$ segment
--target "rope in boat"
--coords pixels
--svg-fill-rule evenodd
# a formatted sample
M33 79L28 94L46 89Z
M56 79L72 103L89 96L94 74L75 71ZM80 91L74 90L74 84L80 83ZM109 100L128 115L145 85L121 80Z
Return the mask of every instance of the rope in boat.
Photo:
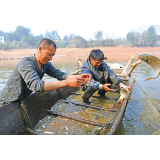
M135 81L137 84L147 97L149 97L146 93L140 86L137 82L136 79Z

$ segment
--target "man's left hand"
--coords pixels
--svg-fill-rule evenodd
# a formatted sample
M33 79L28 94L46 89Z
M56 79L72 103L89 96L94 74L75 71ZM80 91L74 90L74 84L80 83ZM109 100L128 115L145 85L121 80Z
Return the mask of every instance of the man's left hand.
M91 79L91 75L89 74L81 74L80 77L84 78L84 82L86 82L90 83Z
M89 74L83 74L79 75L68 75L67 80L72 79L76 77L78 77L82 79L84 81L82 82L86 82L90 83L91 79L91 75Z

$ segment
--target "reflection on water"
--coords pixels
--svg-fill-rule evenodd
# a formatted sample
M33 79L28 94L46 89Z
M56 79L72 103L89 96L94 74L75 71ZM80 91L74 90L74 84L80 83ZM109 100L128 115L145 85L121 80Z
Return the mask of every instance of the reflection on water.
M142 112L146 104L147 98L146 96L138 86L135 82L133 89L132 95L131 96L131 100L130 100L126 111L120 122L120 123L116 132L116 134L129 135L142 135L149 134L141 121L141 117L140 115ZM139 66L138 65L132 73L131 79L133 79L134 74L136 76L136 80L137 82L148 95L157 101L160 102L159 97L159 92L160 88L159 81L160 77L154 80L145 81L146 78L153 77L155 74L154 70L148 65L144 62L142 62ZM57 68L65 72L70 73L74 72L74 71L78 70L78 65L77 61L75 57L73 57L73 59L69 58L65 59L65 62L63 58L62 63L57 63L54 61L52 61L53 65ZM1 64L0 69L0 92L6 83L14 67L14 65L9 67L4 65L3 67ZM52 81L55 81L56 79L49 77L45 75L44 79ZM47 117L50 118L54 118L51 116ZM127 63L123 63L124 66ZM46 131L49 135L49 130L48 132ZM79 123L81 122L76 122Z

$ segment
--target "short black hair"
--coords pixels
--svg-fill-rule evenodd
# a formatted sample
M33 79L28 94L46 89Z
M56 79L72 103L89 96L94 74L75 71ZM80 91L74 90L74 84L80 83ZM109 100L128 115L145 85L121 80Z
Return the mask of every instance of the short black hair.
M90 52L90 57L91 57L95 60L102 61L100 60L104 60L104 56L103 52L99 49L95 49Z
M57 48L55 43L50 39L44 38L46 39L41 40L41 42L40 42L38 47L40 47L40 46L44 48L45 49L46 49L51 45L56 49Z

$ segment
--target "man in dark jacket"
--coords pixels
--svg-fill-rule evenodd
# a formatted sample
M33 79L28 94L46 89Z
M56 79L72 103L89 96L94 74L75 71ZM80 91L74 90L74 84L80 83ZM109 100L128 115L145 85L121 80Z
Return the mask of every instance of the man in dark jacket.
M49 61L52 60L52 59L55 54L56 50L56 46L54 42L52 40L48 39L43 39L40 43L36 54L29 57L25 57L20 60L15 67L8 80L7 83L0 94L0 106L2 106L11 102L17 101L21 101L22 100L28 96L33 92L39 92L55 90L60 88L69 86L70 87L81 87L82 83L85 81L91 82L90 81L91 76L88 74L84 74L76 76L77 75L69 75L55 68ZM45 73L50 76L56 78L61 81L50 82L52 81L46 81L42 80L43 77Z
M109 88L112 86L110 85L114 84L118 85L118 84L122 83L122 81L110 68L103 60L104 60L104 55L102 51L98 49L96 50L92 50L87 60L81 69L81 73L91 74L91 79L90 83L86 83L82 85L82 90L85 91L84 95L82 96L84 104L85 103L89 103L89 98L98 90L99 90L98 93L100 96L105 96L106 91L109 92L114 92L114 90Z

